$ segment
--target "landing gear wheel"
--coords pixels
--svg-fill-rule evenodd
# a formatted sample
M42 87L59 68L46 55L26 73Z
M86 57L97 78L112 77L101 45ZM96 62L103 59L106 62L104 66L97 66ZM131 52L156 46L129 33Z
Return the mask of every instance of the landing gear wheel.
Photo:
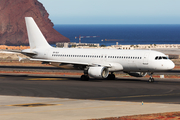
M152 77L153 73L152 71L150 74L149 72L150 77L148 81L151 83L152 82L154 82L154 78Z
M89 80L89 76L87 75L82 75L81 78L81 80L86 81L88 81Z
M113 74L109 74L107 78L109 80L115 80L115 75Z
M154 78L150 77L148 81L150 82L154 82Z

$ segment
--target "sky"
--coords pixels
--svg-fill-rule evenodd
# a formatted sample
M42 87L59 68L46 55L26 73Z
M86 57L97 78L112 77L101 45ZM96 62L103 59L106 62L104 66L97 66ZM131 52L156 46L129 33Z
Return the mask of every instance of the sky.
M49 14L50 15L49 17L54 24L180 24L180 0L37 0L42 3Z

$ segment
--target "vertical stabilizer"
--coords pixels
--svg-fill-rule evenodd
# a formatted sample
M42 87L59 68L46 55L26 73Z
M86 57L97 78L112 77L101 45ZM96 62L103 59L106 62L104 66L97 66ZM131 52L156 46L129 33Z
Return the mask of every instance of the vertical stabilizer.
M45 48L50 47L50 46L40 30L32 17L25 17L26 24L28 36L29 41L30 49L43 48Z

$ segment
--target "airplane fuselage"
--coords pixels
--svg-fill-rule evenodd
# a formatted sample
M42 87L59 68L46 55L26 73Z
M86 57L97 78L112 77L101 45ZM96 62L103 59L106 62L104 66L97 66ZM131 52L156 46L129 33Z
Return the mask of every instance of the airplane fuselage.
M72 48L50 48L42 51L41 49L37 50L38 54L32 58L37 59L47 59L57 61L64 61L64 63L72 63L77 64L79 63L87 65L91 65L95 64L99 65L100 62L102 66L103 65L118 66L115 68L109 68L109 71L131 71L154 72L158 71L169 70L173 68L174 67L174 63L170 60L168 59L166 55L160 52L149 50L130 50L110 49L92 49ZM163 58L161 59L156 59L156 57ZM111 65L113 64L118 64L116 65Z

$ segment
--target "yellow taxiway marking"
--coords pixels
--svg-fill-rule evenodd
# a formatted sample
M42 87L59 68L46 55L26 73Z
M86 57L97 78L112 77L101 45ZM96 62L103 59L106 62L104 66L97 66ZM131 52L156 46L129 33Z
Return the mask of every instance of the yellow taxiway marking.
M55 80L53 81L64 80L69 80L66 78L30 78L25 80L37 80L46 81L50 81Z
M38 107L51 106L58 106L63 104L54 104L40 103L29 103L27 104L21 104L7 105L4 106L10 106L23 107Z

